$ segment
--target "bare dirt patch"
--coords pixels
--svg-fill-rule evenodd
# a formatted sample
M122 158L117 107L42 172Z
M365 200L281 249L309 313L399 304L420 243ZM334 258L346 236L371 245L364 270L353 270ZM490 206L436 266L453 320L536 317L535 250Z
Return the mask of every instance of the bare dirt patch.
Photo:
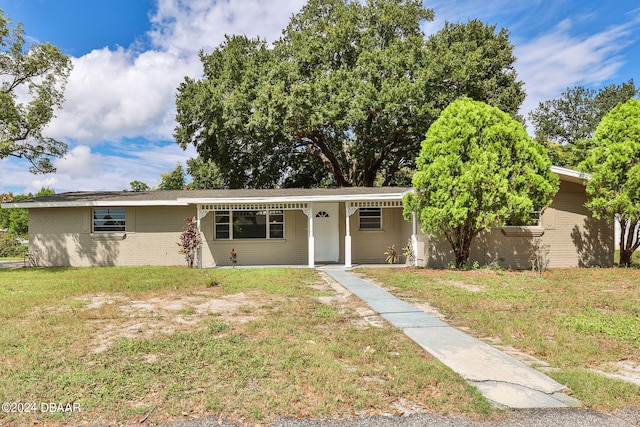
M194 330L212 315L231 322L246 322L257 319L259 315L256 301L249 294L243 293L214 297L206 293L186 296L175 294L168 294L162 297L154 297L143 299L131 299L124 296L115 296L101 294L78 300L86 303L82 310L86 311L93 328L92 339L89 345L95 354L107 350L117 338L150 338L157 334L170 334L180 331Z
M341 308L342 311L350 310L354 310L357 316L352 316L352 323L357 327L364 328L372 326L379 328L387 327L386 321L378 314L358 298L353 295L345 288L327 274L321 272L321 277L325 280L313 285L313 288L319 291L334 291L335 295L317 297L320 302L327 305L335 305Z

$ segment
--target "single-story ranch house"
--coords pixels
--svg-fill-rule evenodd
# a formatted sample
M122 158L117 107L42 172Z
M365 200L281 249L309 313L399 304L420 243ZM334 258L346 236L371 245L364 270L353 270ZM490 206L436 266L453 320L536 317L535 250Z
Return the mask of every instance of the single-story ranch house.
M38 266L179 265L187 265L178 247L179 236L186 225L185 219L196 216L203 243L198 254L198 267L230 266L230 251L236 249L238 265L305 265L312 267L320 263L338 263L347 266L364 263L384 263L386 249L394 244L403 263L402 248L410 244L415 252L415 265L438 268L453 264L454 258L448 241L421 233L417 221L404 221L402 196L412 188L383 187L367 188L164 191L132 192L72 192L3 204L3 208L26 208L29 212L29 250ZM583 181L589 177L574 170L552 167L561 180L560 189L551 206L541 214L537 225L524 227L502 227L480 234L474 239L469 262L483 265L494 262L508 268L530 268L531 242L538 236L549 249L549 267L606 266L613 264L613 224L594 219L584 206L586 195Z

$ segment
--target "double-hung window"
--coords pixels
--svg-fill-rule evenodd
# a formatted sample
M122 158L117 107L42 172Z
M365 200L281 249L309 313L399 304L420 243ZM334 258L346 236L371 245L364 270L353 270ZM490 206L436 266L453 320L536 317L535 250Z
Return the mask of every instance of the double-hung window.
M231 210L215 211L215 238L219 240L258 239L284 239L284 211L280 210L255 210L247 211L241 210L235 211Z
M360 230L382 230L382 221L381 208L360 208L359 210Z
M93 210L93 233L112 233L125 232L126 228L126 217L124 208L97 208Z

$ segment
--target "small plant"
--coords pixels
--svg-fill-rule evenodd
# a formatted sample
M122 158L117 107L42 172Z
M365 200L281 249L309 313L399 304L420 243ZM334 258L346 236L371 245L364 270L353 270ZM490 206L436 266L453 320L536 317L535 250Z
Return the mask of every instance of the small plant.
M186 218L187 226L180 235L180 241L178 244L180 248L179 252L184 254L189 268L193 268L195 265L197 254L197 250L200 246L202 241L197 226L197 222L195 218L196 217Z
M535 238L532 243L530 260L532 268L532 271L538 275L538 277L542 277L548 266L549 262L548 256L549 254L549 246L543 243L541 239Z
M220 333L227 329L228 325L225 321L220 319L217 319L209 323L208 327L209 333L214 334Z
M395 248L395 245L390 245L392 246L388 247L384 254L387 255L386 259L386 263L391 264L393 264L397 262L398 258L398 254Z
M205 282L205 287L209 288L214 287L220 286L220 284L216 279L209 277Z
M234 269L237 263L237 253L233 247L230 253L230 258L229 258L232 264L232 266Z
M406 258L406 263L410 265L414 265L416 260L411 239L411 238L407 241L407 245L403 248L403 254Z

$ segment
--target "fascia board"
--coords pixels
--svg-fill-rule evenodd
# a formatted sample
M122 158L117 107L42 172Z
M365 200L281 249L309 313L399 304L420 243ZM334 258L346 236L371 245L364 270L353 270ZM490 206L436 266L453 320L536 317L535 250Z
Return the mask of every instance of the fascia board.
M370 201L398 200L402 200L404 195L412 190L402 192L379 194L328 195L311 196L263 197L209 198L178 198L175 200L155 200L125 201L111 200L107 201L43 202L17 202L3 203L2 208L25 208L29 209L44 208L79 207L124 207L133 206L187 206L197 204L207 204L218 203L222 204L241 203L302 203L325 202Z
M133 207L138 206L142 207L147 206L188 206L189 204L184 202L173 200L134 201L120 201L114 200L112 201L94 201L72 202L27 202L5 203L2 204L2 208L24 208L28 209L43 208L79 207Z
M551 166L550 169L551 171L559 176L561 180L577 183L583 183L591 179L591 175L587 173L567 168L555 166Z
M185 202L189 204L213 204L264 203L292 203L337 202L360 201L373 201L396 200L402 200L405 192L401 193L380 194L342 195L320 196L300 196L278 197L231 198L181 198L177 201Z

